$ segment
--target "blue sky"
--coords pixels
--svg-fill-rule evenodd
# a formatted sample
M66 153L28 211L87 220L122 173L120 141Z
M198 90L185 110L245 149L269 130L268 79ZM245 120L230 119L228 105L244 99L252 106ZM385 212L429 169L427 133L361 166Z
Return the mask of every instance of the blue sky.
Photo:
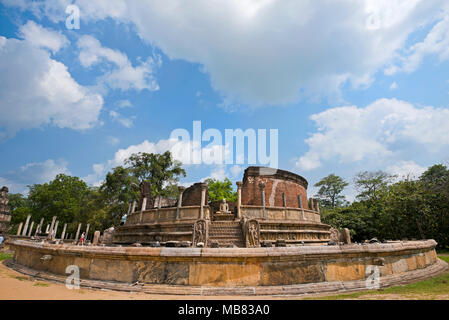
M193 121L201 121L203 130L214 127L224 135L225 129L278 129L278 167L304 175L310 186L332 172L350 181L356 172L367 170L383 170L400 176L411 174L416 177L429 166L438 163L449 164L449 2L442 0L354 1L226 1L80 1L57 0L52 1L0 0L0 176L0 184L9 186L12 192L24 192L28 184L47 182L60 172L81 177L90 185L98 185L108 171L133 152L163 152L171 146L168 140L172 131L179 128L192 132ZM186 165L187 177L181 181L186 185L210 177L240 180L247 163L228 165ZM66 7L73 4L80 10L80 29L68 29ZM345 192L352 199L354 191L350 186Z

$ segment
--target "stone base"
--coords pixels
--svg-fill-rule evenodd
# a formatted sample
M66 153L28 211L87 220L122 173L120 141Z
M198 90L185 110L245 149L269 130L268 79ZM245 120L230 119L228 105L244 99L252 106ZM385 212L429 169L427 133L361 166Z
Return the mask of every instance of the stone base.
M11 240L7 242L14 251L14 263L30 270L37 276L66 278L66 266L75 265L79 267L82 282L89 286L97 283L107 287L114 281L119 288L131 288L134 283L142 284L142 290L159 290L166 293L191 294L220 294L236 292L235 294L296 294L337 290L366 289L372 275L378 275L380 287L411 281L431 276L447 268L447 264L437 259L435 250L436 242L432 240L350 245L255 248L177 248L76 246L64 244L39 243L23 240Z
M141 292L150 294L183 295L217 296L230 296L243 295L247 296L284 295L335 294L367 290L366 280L348 281L339 281L294 285L272 286L232 287L187 286L175 285L164 285L135 283L131 284L105 281L80 279L80 286L87 288L101 289L131 292ZM449 265L440 259L436 263L424 269L417 270L399 274L380 277L379 288L386 288L395 285L403 285L423 280L443 274L449 270ZM67 277L35 270L15 263L12 258L3 262L6 266L26 275L42 280L65 283Z

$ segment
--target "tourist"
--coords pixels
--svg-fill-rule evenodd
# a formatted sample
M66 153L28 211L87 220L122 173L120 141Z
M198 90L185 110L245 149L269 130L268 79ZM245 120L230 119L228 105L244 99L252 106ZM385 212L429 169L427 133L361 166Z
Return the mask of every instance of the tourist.
M125 213L122 218L120 224L120 225L124 225L126 223L127 215L126 213Z
M3 243L4 239L3 235L0 234L0 245Z
M82 245L84 244L85 233L83 232L80 239L79 244Z

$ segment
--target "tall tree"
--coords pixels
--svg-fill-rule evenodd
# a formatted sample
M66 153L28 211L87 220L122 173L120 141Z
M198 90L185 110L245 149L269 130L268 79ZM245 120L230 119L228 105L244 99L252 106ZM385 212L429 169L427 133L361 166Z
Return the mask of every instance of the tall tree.
M209 201L220 201L223 199L234 202L237 201L237 192L234 191L232 187L232 183L227 177L222 181L215 179L210 178L205 180L208 185Z
M345 201L345 197L341 193L348 184L344 179L334 174L331 174L326 177L322 179L313 186L320 187L316 195L320 200L322 205L329 208L334 208L339 207L343 205Z
M132 154L125 162L129 167L131 174L141 182L146 181L151 183L151 188L154 195L172 196L176 189L172 187L178 182L180 176L186 177L185 171L181 166L181 162L174 160L170 152L166 151L164 154L142 153Z
M374 172L365 171L357 174L354 179L355 186L359 193L357 196L357 198L364 201L371 200L378 200L378 192L385 189L392 181L396 176L387 173L382 171L378 171Z

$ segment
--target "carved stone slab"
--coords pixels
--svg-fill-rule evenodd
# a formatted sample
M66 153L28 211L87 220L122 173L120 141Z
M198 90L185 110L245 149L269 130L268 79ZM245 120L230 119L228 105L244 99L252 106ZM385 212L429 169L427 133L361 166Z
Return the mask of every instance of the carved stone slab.
M196 221L194 225L193 240L192 242L194 247L197 247L200 243L204 244L201 246L206 247L208 242L208 225L206 221L207 220L201 219Z
M258 221L254 219L252 219L247 221L246 226L245 234L246 242L246 247L254 248L255 247L260 247L260 226Z

